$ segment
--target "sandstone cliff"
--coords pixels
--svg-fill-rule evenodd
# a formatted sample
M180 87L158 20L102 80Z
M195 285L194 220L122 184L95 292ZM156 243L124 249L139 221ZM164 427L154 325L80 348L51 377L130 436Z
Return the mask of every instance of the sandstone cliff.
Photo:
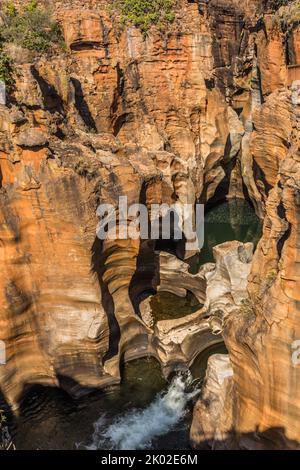
M299 313L298 294L299 288L298 245L298 210L299 112L299 99L298 84L293 80L299 78L299 58L297 46L289 50L292 36L295 45L299 34L298 26L284 34L278 28L276 20L285 18L292 7L288 6L265 15L255 36L257 55L256 65L259 71L260 83L260 104L257 100L251 115L253 129L244 142L242 161L246 180L253 169L253 179L247 187L264 213L264 233L254 257L248 286L249 298L239 313L226 318L223 334L228 348L232 374L227 381L221 381L220 391L216 393L213 383L213 374L222 378L222 366L216 364L212 369L213 373L207 375L203 396L196 409L191 433L192 441L199 446L207 444L215 448L298 448L299 438L297 389L299 378L299 366L295 354L299 332L297 318ZM214 417L208 420L209 409Z
M108 8L109 1L52 1L53 17L61 26L67 47L40 55L8 43L4 47L15 63L15 85L0 113L1 218L0 231L2 268L0 278L1 294L0 337L6 344L7 364L0 367L0 387L8 402L16 407L25 387L37 383L59 385L76 396L93 387L104 387L120 380L119 362L152 353L167 371L172 363L189 364L202 349L216 340L213 333L223 331L233 371L231 393L223 395L226 408L230 397L234 399L235 412L224 422L223 437L227 432L248 433L282 427L288 438L300 441L297 423L299 409L296 394L299 372L290 361L291 342L297 338L298 282L297 246L298 216L298 109L290 87L299 74L300 52L298 44L300 30L296 20L286 30L280 26L288 14L286 9L273 2L250 0L177 1L174 21L162 29L153 26L145 37L138 28L128 25L122 27L117 13ZM264 234L254 258L248 294L235 295L237 269L241 268L245 285L251 257L249 247L233 248L236 269L226 261L227 247L216 251L216 266L206 267L207 272L190 275L181 261L189 255L180 244L166 260L152 240L121 240L100 242L96 236L98 203L111 203L117 207L118 196L126 194L130 203L193 203L197 201L213 204L228 197L245 197L252 202L258 215L264 219ZM179 274L183 294L190 288L205 308L175 324L162 321L154 328L146 321L140 304L148 293L162 289L173 291ZM211 294L220 281L225 290L224 297L216 298ZM193 440L197 447L205 438L198 430ZM218 271L218 258L222 273L226 272L226 283Z

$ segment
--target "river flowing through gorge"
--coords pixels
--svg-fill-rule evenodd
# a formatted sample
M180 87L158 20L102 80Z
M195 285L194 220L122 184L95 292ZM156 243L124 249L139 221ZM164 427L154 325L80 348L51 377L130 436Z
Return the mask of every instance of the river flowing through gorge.
M227 354L225 346L220 339L217 344L207 348L194 358L189 371L175 374L169 382L163 377L159 363L153 358L149 357L128 362L122 367L122 383L100 392L94 392L87 397L75 401L62 391L38 386L31 389L24 399L21 407L20 418L15 421L13 426L17 447L27 449L140 449L144 448L161 449L189 449L189 431L191 423L193 403L200 392L205 375L208 358L214 354ZM212 248L215 244L234 239L256 242L260 229L260 223L249 203L242 200L224 202L208 212L205 228L205 242L203 252L197 260L199 269L201 263L212 260ZM199 307L193 295L183 299L167 292L162 292L155 295L151 303L153 309L152 314L156 321L181 317L192 313Z
M12 427L18 449L84 449L88 450L103 449L119 449L123 450L148 448L157 449L189 449L189 432L192 416L192 404L200 392L200 384L204 377L208 356L215 353L224 353L226 350L223 345L218 345L201 354L196 360L191 372L176 374L168 384L161 374L159 363L152 358L139 359L128 363L124 366L122 384L105 391L92 393L89 397L74 401L59 390L37 387L31 390L22 404L22 417Z
M300 448L300 369L292 355L300 337L300 228L300 0L178 0L174 1L118 0L4 0L0 6L0 442L7 448L8 429L16 449L122 449L126 447L160 449L241 449ZM200 252L196 249L202 235L198 227L204 227L204 244Z

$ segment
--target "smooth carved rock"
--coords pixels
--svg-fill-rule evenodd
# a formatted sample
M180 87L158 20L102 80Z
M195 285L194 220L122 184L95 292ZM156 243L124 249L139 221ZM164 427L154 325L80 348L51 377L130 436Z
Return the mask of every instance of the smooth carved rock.
M215 440L214 429L233 430L229 440L223 434L221 446L255 449L286 449L290 448L298 449L300 440L298 423L299 419L299 407L297 391L300 378L298 361L295 353L300 333L297 320L299 316L299 252L298 248L299 226L300 157L299 152L299 105L295 104L291 108L291 95L287 92L280 96L283 101L281 107L289 112L286 126L281 122L272 138L285 141L287 129L290 135L281 161L273 161L272 169L275 180L274 188L270 190L266 205L266 213L263 236L254 257L248 286L249 300L241 306L239 312L225 318L223 332L233 371L231 391L224 401L217 401L221 409L218 420L211 423L210 432L212 439L210 446L218 445ZM193 438L194 445L200 445L204 438L200 423L202 408L199 404L199 420L195 414ZM274 120L273 114L269 114L264 124L272 129ZM227 419L232 409L231 424ZM260 156L260 146L255 149ZM264 139L270 139L267 132ZM277 95L273 94L271 100Z
M209 304L210 311L211 309L219 308L215 306L215 299L220 299L224 296L231 296L234 304L239 305L244 298L247 290L247 282L251 267L253 248L253 243L248 243L244 244L240 242L234 241L232 242L226 242L213 248L213 252L216 263L216 269L212 272L206 274L206 278L209 283L209 288L206 294Z
M173 363L182 365L191 363L199 353L208 347L222 342L222 331L224 321L228 316L234 318L248 296L247 291L247 280L251 267L253 247L251 243L246 244L235 241L222 244L214 248L215 264L211 263L205 264L196 275L188 274L188 264L178 261L174 256L164 253L160 255L160 283L157 289L171 292L179 296L185 296L189 289L201 303L205 299L204 306L195 313L180 319L158 321L154 329L155 345L158 341L157 355L166 369Z
M175 20L164 33L153 27L145 40L138 28L126 27L120 30L117 18L108 12L104 1L67 0L53 3L54 14L62 25L70 52L35 56L19 48L9 48L16 65L15 89L8 106L0 106L0 259L0 339L6 343L7 364L0 367L0 388L9 404L17 408L26 386L35 383L61 387L76 396L93 387L105 387L120 381L120 361L152 354L159 359L166 374L176 367L187 367L202 350L225 339L233 371L229 386L224 389L218 378L224 364L216 365L215 383L207 377L207 396L213 398L218 384L219 400L199 407L200 421L196 408L193 425L193 446L207 440L212 446L220 439L231 445L226 436L229 428L238 436L237 447L264 447L252 437L254 432L269 433L265 446L280 441L278 447L288 445L285 437L299 442L299 370L291 361L291 346L299 337L299 176L299 117L288 88L298 69L289 69L285 59L293 55L298 62L298 27L293 32L293 40L286 45L284 32L273 29L271 16L264 15L261 1L212 0L205 5L179 0ZM134 240L100 241L96 236L98 203L117 204L119 195L128 195L129 203L175 203L216 202L227 197L241 197L248 194L257 212L265 221L263 238L255 254L247 292L247 279L251 263L252 247L235 242L215 248L216 265L204 266L197 275L190 275L183 260L189 253L182 247L175 247L179 258L157 254L154 241ZM146 294L164 288L182 296L190 289L205 306L197 312L184 318L152 324L150 311L142 303Z
M196 404L194 410L194 417L191 428L190 435L192 445L196 445L197 448L211 448L215 449L222 448L226 448L226 441L230 440L232 419L232 407L225 408L232 397L233 375L233 371L228 355L215 354L209 358L207 368L205 380L202 388L201 395Z
M206 298L207 282L206 275L215 268L213 264L205 264L197 274L193 275L188 272L189 266L188 264L178 259L174 256L165 252L161 252L159 256L159 269L160 277L158 290L165 290L174 294L180 297L185 297L188 291L192 292L199 302L203 304Z

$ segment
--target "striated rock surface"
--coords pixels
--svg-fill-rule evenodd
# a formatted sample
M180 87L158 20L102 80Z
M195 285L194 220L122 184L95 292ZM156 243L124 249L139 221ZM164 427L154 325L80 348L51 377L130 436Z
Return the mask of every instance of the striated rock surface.
M298 447L299 438L298 415L299 410L297 396L293 391L297 389L299 378L299 364L297 358L297 352L299 331L297 319L299 314L299 296L298 292L299 278L298 248L299 190L299 107L295 106L292 114L293 124L293 134L290 151L280 165L276 185L271 191L267 202L264 234L254 258L252 271L249 282L249 290L251 306L247 315L227 323L225 335L234 372L233 401L238 412L233 421L233 428L244 434L250 433L255 430L262 435L263 446L268 448L270 440L275 447ZM257 445L247 438L245 444L241 438L240 444L250 448ZM242 370L241 363L246 365Z
M299 448L299 404L296 393L300 376L298 356L299 276L298 255L299 181L299 87L291 82L291 77L284 54L283 46L285 39L280 31L271 28L273 13L264 18L266 29L256 37L262 88L262 101L254 106L251 117L253 128L248 137L244 137L244 147L242 159L243 173L247 173L247 186L251 197L256 199L257 209L265 213L263 237L254 256L248 286L249 298L233 316L227 316L224 322L223 334L228 351L233 374L229 384L230 394L223 388L215 403L217 414L213 409L211 416L205 405L205 399L200 400L196 408L191 436L194 446L207 445L211 448L278 449ZM209 383L214 380L215 371L208 371L207 383L202 396L210 396ZM249 177L249 161L253 162L253 179ZM297 56L297 47L289 45L288 50ZM267 60L261 61L269 53ZM265 42L267 49L261 47ZM276 67L277 73L272 72ZM215 414L215 419L210 418Z
M190 436L192 446L195 442L198 447L217 449L220 442L223 448L225 441L230 441L233 407L227 407L228 402L232 399L233 372L229 357L228 355L215 354L209 358L207 368L206 377L202 388L201 397L195 405L194 414L194 419L192 423Z
M196 406L192 432L193 445L240 447L298 446L300 409L297 393L300 372L292 356L300 334L297 318L299 313L299 118L298 85L292 82L299 79L299 21L290 22L289 9L278 9L280 2L264 1L212 0L208 2L178 0L174 22L162 30L153 26L145 38L135 26L120 27L120 17L102 0L53 1L53 14L62 27L67 48L46 55L31 53L8 43L6 50L15 61L15 85L5 105L0 106L0 299L0 339L6 343L7 364L0 367L0 388L6 400L16 409L24 390L32 384L58 385L77 397L94 387L103 387L120 381L120 362L151 354L159 359L166 374L177 367L186 367L208 345L225 339L230 358L218 357L210 360L203 397ZM246 197L264 221L264 234L252 261L252 245L233 242L214 248L215 264L206 265L195 275L190 274L184 261L192 254L183 243L172 242L167 248L153 240L107 240L102 243L96 236L98 204L107 202L117 208L119 195L127 195L129 204L143 202L150 209L151 204L216 203L230 197ZM152 323L147 299L161 289L184 297L190 290L204 307L181 319ZM232 366L233 376L223 380L221 375Z
M1 107L0 131L1 183L1 254L4 266L1 277L1 337L7 345L7 365L1 369L1 388L7 400L15 407L26 385L37 383L59 385L76 395L88 388L114 383L120 380L120 360L158 353L152 339L154 332L143 320L137 309L141 296L150 288L157 289L160 268L156 261L155 244L137 240L99 241L96 237L98 203L117 204L119 195L126 195L129 203L145 202L148 207L153 203L193 204L201 196L204 202L213 197L220 182L229 185L229 167L235 166L244 129L221 82L217 86L212 74L223 65L224 56L231 76L232 40L237 51L240 41L226 28L221 60L217 63L213 52L218 26L211 27L220 11L213 8L200 11L197 3L179 2L174 23L163 32L153 27L146 40L137 28L127 27L121 31L117 16L106 8L108 2L94 1L53 2L53 12L63 29L68 50L46 56L30 54L8 45L7 50L14 58L16 70L16 85L7 107ZM204 301L205 284L202 277L199 287L186 272L182 277L182 289L187 289L191 281L200 300ZM241 194L242 181L235 177L231 192ZM191 255L179 244L175 252L181 259ZM235 17L237 6L234 1L227 18ZM195 348L181 357L188 361L196 352ZM170 350L168 362L177 360ZM225 149L231 147L224 160Z

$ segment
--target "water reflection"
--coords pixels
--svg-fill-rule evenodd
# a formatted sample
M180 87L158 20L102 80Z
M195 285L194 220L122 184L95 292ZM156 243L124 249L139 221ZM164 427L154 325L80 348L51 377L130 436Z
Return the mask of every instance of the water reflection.
M205 215L204 245L200 254L194 257L189 260L190 268L190 272L196 273L203 264L210 262L214 262L213 253L213 247L227 241L237 240L243 242L251 242L256 246L262 235L262 222L257 216L252 206L246 200L238 199L228 201L224 202L210 209Z

